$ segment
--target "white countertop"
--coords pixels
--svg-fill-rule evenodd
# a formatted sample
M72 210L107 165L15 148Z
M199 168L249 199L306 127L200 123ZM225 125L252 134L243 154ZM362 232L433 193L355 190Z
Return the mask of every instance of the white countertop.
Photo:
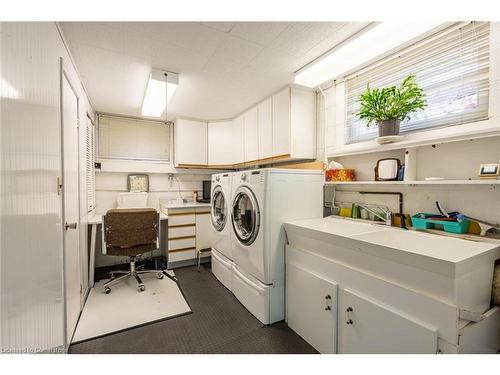
M341 243L347 245L351 244L354 250L404 263L411 262L417 262L426 268L435 271L437 264L452 266L455 271L458 265L464 266L482 259L494 260L500 257L500 249L499 244L493 243L472 241L386 226L356 221L343 218L327 217L328 218L308 219L289 222L284 224L288 237L293 241L295 235L304 236L316 240L332 243ZM428 264L430 268L424 266Z
M104 214L100 214L96 213L88 216L88 224L92 225L93 224L102 224L102 218ZM167 215L162 212L160 212L160 220L168 220L168 215Z
M167 204L162 204L162 208L168 209L172 209L191 208L206 207L210 207L211 203L191 202L187 202L185 203L179 204L171 203L173 204L165 203Z

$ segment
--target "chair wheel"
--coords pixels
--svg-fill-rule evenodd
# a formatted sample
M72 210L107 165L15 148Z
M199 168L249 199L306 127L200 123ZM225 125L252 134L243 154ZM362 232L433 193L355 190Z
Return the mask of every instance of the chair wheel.
M164 277L163 273L162 272L158 272L157 275L158 279L163 279Z
M111 293L111 288L107 287L104 288L104 293L107 294Z
M137 288L139 292L142 292L146 289L144 284L139 284Z

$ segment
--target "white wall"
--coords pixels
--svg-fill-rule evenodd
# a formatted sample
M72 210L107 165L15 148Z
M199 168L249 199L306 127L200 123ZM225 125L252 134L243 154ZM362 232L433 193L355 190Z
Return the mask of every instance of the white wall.
M500 223L500 187L469 185L457 187L449 186L346 186L338 187L337 199L341 201L354 201L383 204L388 204L393 211L398 211L397 197L375 196L346 192L346 190L393 191L401 191L404 195L406 213L427 212L436 212L435 201L439 200L449 210L457 210L474 217ZM448 179L476 179L480 163L500 163L500 137L479 139L455 142L418 148L417 161L417 179L428 177L444 177ZM330 161L334 159L328 157L328 150L342 148L344 141L345 112L343 92L345 87L341 84L325 90L317 95L317 145L317 159ZM492 23L491 37L490 68L490 118L493 124L500 128L499 116L500 110L500 54L500 23ZM395 151L377 152L335 158L347 168L356 169L357 180L374 180L374 167L378 159L389 157L397 157L404 163L404 149Z
M40 351L61 350L64 346L64 336L62 256L62 234L61 197L57 192L57 177L62 176L61 165L60 75L59 58L63 58L67 71L80 99L80 120L91 109L55 23L26 23L10 22L1 24L1 81L0 178L0 311L1 317L0 347L7 351ZM86 210L81 212L82 221L81 233L82 246L86 247ZM85 182L85 161L80 159L80 174ZM80 148L84 147L84 127L80 127ZM86 192L80 206L86 208Z
M500 185L424 186L387 185L379 186L367 185L365 186L346 186L338 187L336 200L351 202L355 201L367 203L388 204L393 213L398 211L398 197L392 196L361 195L356 193L345 192L345 190L386 191L401 191L404 195L404 213L414 214L418 212L438 213L434 202L439 200L448 211L459 211L467 215L488 221L500 223ZM434 148L430 146L420 148L418 152L417 165L417 179L423 179L427 177L444 177L448 179L477 179L479 164L488 162L495 163L500 162L500 137L489 138L438 145ZM334 159L341 163L347 168L355 168L358 179L372 181L374 177L374 167L378 159L386 157L395 157L404 162L404 151L391 151L389 152L350 156Z
M148 194L148 205L159 210L159 198L174 199L180 197L187 199L191 199L193 195L193 191L197 191L200 198L202 193L202 180L210 180L210 174L174 174L175 178L172 182L169 181L168 174L153 174L149 174L150 191ZM103 214L109 209L116 208L116 199L119 193L127 191L127 179L128 173L106 172L96 172L96 213ZM180 185L180 195L178 193ZM176 180L176 178L179 182L179 186Z

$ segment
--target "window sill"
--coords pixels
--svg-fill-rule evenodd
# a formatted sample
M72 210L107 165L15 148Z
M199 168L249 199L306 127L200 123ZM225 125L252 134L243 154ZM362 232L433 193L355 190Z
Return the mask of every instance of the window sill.
M346 145L340 148L332 147L327 147L327 156L331 158L345 156L410 148L413 147L425 146L440 143L445 143L480 138L500 136L500 120L492 118L491 119L460 125L407 134L402 141L388 144L380 145L373 140Z

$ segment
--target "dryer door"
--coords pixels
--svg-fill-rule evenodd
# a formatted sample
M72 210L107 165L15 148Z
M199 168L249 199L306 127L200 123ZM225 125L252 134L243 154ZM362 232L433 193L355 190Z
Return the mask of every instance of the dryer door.
M226 224L227 220L227 215L228 211L227 202L221 187L222 186L218 185L213 189L211 203L212 201L211 210L211 218L212 224L214 228L217 232L221 232L224 228Z
M236 191L235 194L232 207L232 223L237 240L243 245L248 246L254 242L258 234L260 225L260 213L257 201L255 196L249 188L241 185Z

